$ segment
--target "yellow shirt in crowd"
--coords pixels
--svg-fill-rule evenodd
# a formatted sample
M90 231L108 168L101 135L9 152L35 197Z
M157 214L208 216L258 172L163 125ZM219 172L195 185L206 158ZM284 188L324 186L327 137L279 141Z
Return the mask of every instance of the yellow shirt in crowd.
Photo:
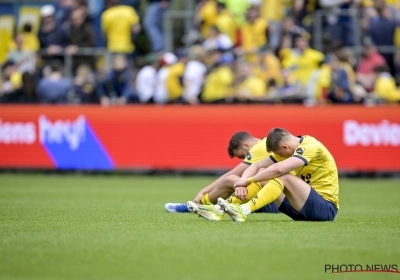
M166 79L166 86L169 97L169 101L173 101L177 99L182 96L183 90L183 77L185 69L185 64L181 62L171 65L168 69L168 75Z
M268 22L262 18L258 18L252 23L247 21L243 24L241 28L242 44L243 51L247 52L251 51L255 49L259 49L267 44L267 34ZM246 60L250 62L257 62L257 54L246 54Z
M266 82L267 82L272 79L274 79L278 85L283 85L283 79L281 73L281 64L279 60L275 55L271 53L266 53L261 59L261 67L257 66L254 67L254 74L261 78Z
M324 54L311 48L307 48L300 54L294 49L284 49L283 55L282 66L286 69L290 69L303 86L306 86L313 72L317 69L324 58Z
M251 76L246 78L243 82L239 84L238 89L239 94L244 92L248 98L256 100L266 95L267 91L266 82L262 79L259 77L255 76Z
M374 90L376 95L381 98L391 103L394 103L400 101L400 92L398 88L396 86L395 79L388 73L382 73L377 79L375 83L375 87Z
M234 80L234 75L231 69L225 66L219 67L209 74L205 81L204 88L202 95L202 100L205 102L212 102L226 98L230 92L232 84Z
M204 6L200 9L199 14L199 18L202 22L201 28L200 31L203 37L206 38L209 36L210 28L214 24L217 17L216 1L209 1L208 2L204 4Z
M262 1L261 10L261 16L265 19L280 22L282 21L285 15L285 1L283 0L278 1L276 0L264 0Z
M237 31L238 25L236 20L232 13L226 10L223 10L217 17L215 21L215 24L221 32L227 34L230 38L234 46L237 42Z
M134 52L134 47L131 36L132 32L132 26L139 23L139 17L136 12L133 8L129 6L121 5L107 9L101 16L101 21L102 29L106 35L107 41L107 47L110 52L123 53L127 54Z

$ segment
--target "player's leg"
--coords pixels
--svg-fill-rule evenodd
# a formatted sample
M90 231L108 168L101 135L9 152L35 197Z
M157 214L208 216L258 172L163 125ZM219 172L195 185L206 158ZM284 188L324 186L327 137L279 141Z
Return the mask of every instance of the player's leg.
M229 201L219 198L218 203L223 210L235 221L240 222L244 222L249 214L272 202L273 203L282 193L283 188L283 184L281 182L278 186L276 182L274 182L278 179L273 179L268 182L250 201L246 203L241 205L227 202ZM267 199L270 202L266 203ZM269 194L270 198L269 196L265 194Z
M235 183L240 177L236 175L232 174L231 175L225 176L223 177L221 182L213 189L201 199L201 203L204 204L210 203L212 204L216 204L219 197L221 197L225 199L231 196L231 194L235 191L233 187Z
M336 214L337 210L334 204L326 200L321 196L305 182L299 178L291 174L286 174L280 177L270 180L268 184L250 201L239 208L230 204L224 204L221 199L219 202L225 210L231 217L235 221L246 221L246 216L267 204L274 200L279 206L280 211L295 220L322 221L329 221L333 220Z
M231 175L225 176L220 178L218 183L210 192L206 193L202 196L200 200L200 204L206 205L211 204L216 204L218 197L228 198L234 191L233 187L235 182L239 179L239 176L232 174ZM166 203L165 206L166 211L172 213L179 213L192 212L192 207L188 207L188 203ZM215 220L215 217L212 218Z
M336 205L332 202L326 200L311 187L309 185L299 178L294 176L289 176L283 179L285 186L284 192L286 197L282 202L279 209L286 214L295 220L308 221L333 221L338 211Z

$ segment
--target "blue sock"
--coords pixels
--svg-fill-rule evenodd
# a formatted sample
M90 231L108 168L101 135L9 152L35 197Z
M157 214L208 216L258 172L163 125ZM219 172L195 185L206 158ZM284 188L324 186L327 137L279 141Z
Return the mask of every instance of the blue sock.
M188 209L188 208L187 204L179 204L181 205L177 205L176 208L176 212L183 212L181 213L186 212L190 212Z

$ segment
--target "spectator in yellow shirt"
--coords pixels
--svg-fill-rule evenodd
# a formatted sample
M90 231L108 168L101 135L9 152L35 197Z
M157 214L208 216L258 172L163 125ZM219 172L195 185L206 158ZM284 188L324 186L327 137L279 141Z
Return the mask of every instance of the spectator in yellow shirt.
M29 23L25 23L23 26L22 30L19 34L21 35L22 39L22 49L23 51L34 52L38 51L40 47L40 43L38 38L36 34L32 31L32 25Z
M217 5L217 16L215 22L215 24L221 32L227 34L230 38L233 44L236 45L238 41L238 24L235 17L230 11L226 9L226 5L224 3L218 2Z
M168 94L168 103L183 103L182 95L184 91L183 77L186 69L186 65L189 61L189 59L187 51L183 49L179 49L176 53L178 58L178 62L170 66L168 70L168 74L166 80L166 86Z
M241 47L239 50L245 54L246 54L246 61L253 63L257 61L257 55L260 49L266 46L268 42L268 23L265 19L260 17L259 6L253 5L246 11L246 22L242 25L241 30L241 36L242 42Z
M374 93L375 91L376 96L388 103L399 103L400 99L400 91L396 84L395 80L389 71L389 67L386 65L379 65L374 68L375 80Z
M203 103L225 103L229 101L232 97L232 87L234 80L234 75L232 69L234 61L233 55L229 53L226 53L220 56L219 56L217 52L214 56L215 58L219 57L219 61L214 69L206 78L203 91L201 95L201 99Z
M256 75L263 79L266 83L270 83L272 80L274 84L279 86L283 85L283 80L281 70L281 64L279 60L268 47L265 47L260 50L259 58L260 60L259 64L254 67L254 72L255 70Z
M301 36L297 36L295 39L295 49L283 50L285 51L283 56L282 65L285 69L290 69L303 86L307 85L312 74L316 70L320 67L320 65L324 59L324 54L309 47L309 43L306 39Z
M267 89L266 82L262 79L253 73L251 64L245 63L240 63L237 68L237 72L238 74L236 78L237 87L236 94L236 98L241 102L258 102L263 100L267 97L266 92L267 94Z
M210 28L215 22L218 14L217 13L217 3L213 0L201 0L197 5L194 20L194 25L199 29L201 34L203 38L207 38L209 36L210 32Z
M141 28L139 21L139 17L136 12L132 7L119 4L119 0L109 0L110 7L101 15L101 23L102 29L105 34L107 42L107 48L109 52L114 53L129 54L133 53L135 48L132 42L132 33L137 34L140 32Z

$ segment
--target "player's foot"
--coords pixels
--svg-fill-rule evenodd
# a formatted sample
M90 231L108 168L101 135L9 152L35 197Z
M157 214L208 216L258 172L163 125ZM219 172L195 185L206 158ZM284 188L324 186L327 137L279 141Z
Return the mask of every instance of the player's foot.
M165 206L166 211L172 213L186 213L191 212L187 204L177 203L166 203Z
M240 205L226 202L224 199L220 198L218 198L218 205L231 217L233 221L238 222L245 222L247 218L247 217L244 213Z
M199 215L199 216L204 218L210 221L219 221L223 219L224 214L219 213L214 206L215 205L210 204L204 205L195 203L191 201L188 201L188 208L194 213Z

